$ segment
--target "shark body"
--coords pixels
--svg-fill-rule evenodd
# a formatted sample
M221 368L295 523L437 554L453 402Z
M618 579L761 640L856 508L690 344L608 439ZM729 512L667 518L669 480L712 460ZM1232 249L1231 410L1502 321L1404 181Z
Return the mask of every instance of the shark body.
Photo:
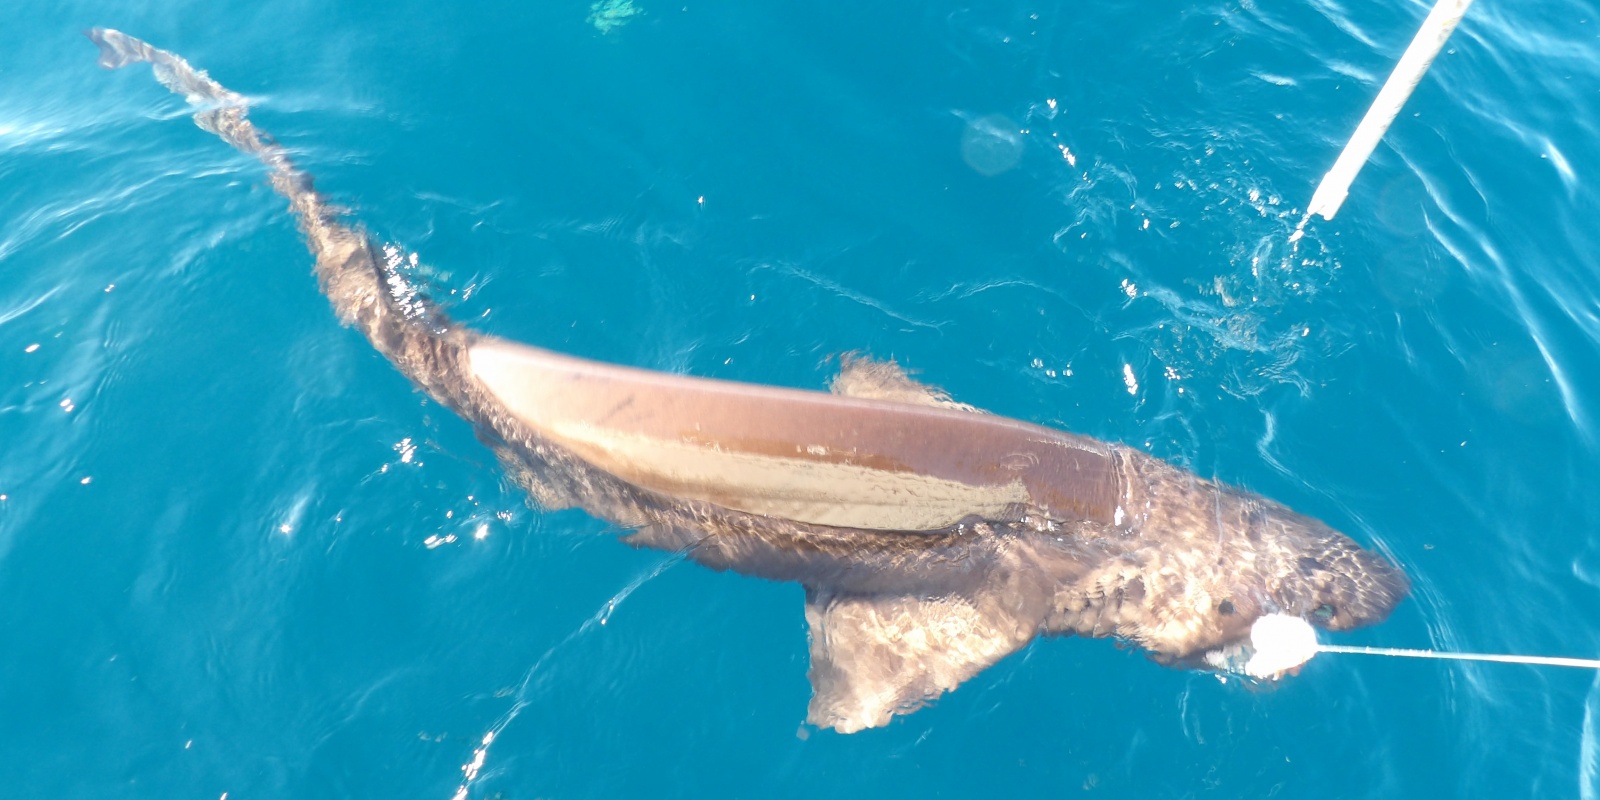
M632 544L677 551L708 567L804 585L810 637L811 724L844 732L880 726L925 704L1041 635L1114 637L1139 646L1163 664L1221 668L1247 650L1251 623L1268 612L1300 616L1325 629L1341 630L1382 621L1409 590L1405 576L1388 561L1326 525L1267 499L1198 477L1134 449L977 411L912 381L892 363L848 358L830 393L704 379L590 361L475 332L453 321L401 272L407 254L375 243L314 190L312 180L246 118L246 101L176 55L110 29L91 30L103 67L149 62L161 82L197 107L196 124L263 162L306 237L320 285L342 321L358 330L422 390L475 425L514 479L545 509L578 507L628 529Z

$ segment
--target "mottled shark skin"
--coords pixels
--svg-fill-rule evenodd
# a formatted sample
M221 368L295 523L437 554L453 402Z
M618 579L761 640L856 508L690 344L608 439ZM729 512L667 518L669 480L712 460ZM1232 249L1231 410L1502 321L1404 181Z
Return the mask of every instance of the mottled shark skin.
M544 508L578 507L630 530L629 543L679 552L711 568L804 585L811 654L809 723L847 733L878 725L921 707L1042 634L1113 637L1142 648L1163 665L1221 668L1247 650L1250 625L1265 613L1293 614L1331 631L1381 622L1409 589L1397 567L1329 527L1270 500L1204 479L1130 448L976 411L913 381L894 364L847 357L833 394L688 377L590 361L474 332L451 319L405 276L406 252L377 244L315 191L312 180L246 118L246 101L174 55L112 30L89 31L108 69L147 61L161 82L197 107L196 124L263 162L306 237L320 284L338 314L425 392L472 423L515 479Z

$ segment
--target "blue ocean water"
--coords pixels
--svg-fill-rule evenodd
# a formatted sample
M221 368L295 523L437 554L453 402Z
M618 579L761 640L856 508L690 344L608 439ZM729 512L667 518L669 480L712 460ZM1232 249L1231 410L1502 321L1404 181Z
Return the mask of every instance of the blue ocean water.
M1315 514L1403 564L1415 593L1384 625L1334 638L1338 643L1592 657L1600 653L1600 225L1600 14L1547 0L1476 3L1331 222L1313 221L1297 249L1286 241L1315 187L1427 10L1415 2L1002 3L614 4L561 4L398 3L67 2L9 10L0 35L0 784L9 797L186 797L987 796L1004 793L1120 797L1600 796L1600 683L1591 671L1325 655L1272 691L1162 667L1104 641L1040 640L921 712L851 737L804 729L807 656L800 588L712 572L616 542L615 531L582 513L532 511L465 423L425 399L328 310L300 237L259 165L202 132L145 68L103 72L81 29L109 25L176 51L255 103L251 115L374 234L420 253L435 290L482 330L591 357L701 375L820 389L845 351L894 357L964 402L1137 447Z

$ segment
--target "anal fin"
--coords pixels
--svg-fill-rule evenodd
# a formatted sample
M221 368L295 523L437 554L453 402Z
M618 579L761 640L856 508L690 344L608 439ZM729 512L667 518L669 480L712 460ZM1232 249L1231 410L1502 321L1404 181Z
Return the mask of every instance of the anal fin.
M1004 592L986 592L971 597L959 594L928 598L896 595L851 595L808 589L805 613L810 630L810 679L813 690L807 722L846 733L887 724L894 715L913 712L1029 642L1038 632L1040 610L1005 603Z

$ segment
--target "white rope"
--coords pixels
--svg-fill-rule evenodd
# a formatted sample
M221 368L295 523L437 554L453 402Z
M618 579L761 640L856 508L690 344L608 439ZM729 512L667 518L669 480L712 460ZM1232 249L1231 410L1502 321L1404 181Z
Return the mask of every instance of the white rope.
M1600 669L1600 659L1494 654L1458 653L1425 650L1327 645L1318 644L1317 652L1330 653L1365 654L1448 660L1477 661Z
M1439 651L1322 644L1316 641L1316 634L1311 625L1301 618L1284 614L1269 614L1261 617L1253 624L1251 634L1252 656L1244 666L1246 674L1262 678L1274 679L1308 661L1318 653L1336 653L1378 655L1446 660L1473 661L1568 667L1600 670L1600 659L1444 652Z

